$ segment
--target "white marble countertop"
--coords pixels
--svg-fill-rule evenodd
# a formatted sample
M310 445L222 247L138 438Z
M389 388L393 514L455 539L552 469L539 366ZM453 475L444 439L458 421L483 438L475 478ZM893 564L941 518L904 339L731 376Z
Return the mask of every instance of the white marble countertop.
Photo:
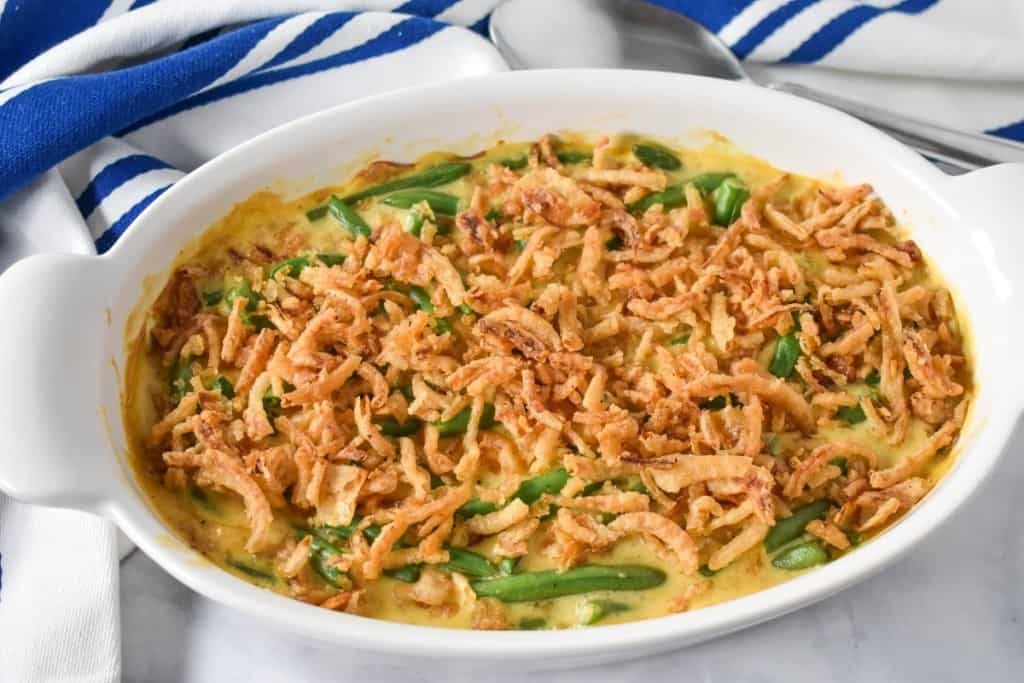
M994 682L1024 680L1024 502L1024 428L1020 428L995 472L962 511L897 564L852 589L791 615L688 649L615 665L545 674L487 673L487 683L552 679L567 683L603 681L778 681L782 683L867 681ZM197 595L165 573L138 550L123 563L121 574L122 649L124 680L129 683L177 681L198 682L245 679L248 683L287 681L372 681L380 683L480 681L480 673L447 662L413 663L306 641L282 634Z

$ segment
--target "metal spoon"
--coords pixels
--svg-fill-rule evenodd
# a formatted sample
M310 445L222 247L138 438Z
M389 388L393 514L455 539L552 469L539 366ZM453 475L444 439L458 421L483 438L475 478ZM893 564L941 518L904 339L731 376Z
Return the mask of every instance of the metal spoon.
M508 0L493 12L490 23L491 38L513 69L592 67L650 69L686 73L753 82L737 58L717 36L684 15L638 0L561 0L555 4L549 0ZM840 109L878 127L930 158L962 171L1000 163L1024 161L1024 145L991 136L960 131L790 83L761 84Z

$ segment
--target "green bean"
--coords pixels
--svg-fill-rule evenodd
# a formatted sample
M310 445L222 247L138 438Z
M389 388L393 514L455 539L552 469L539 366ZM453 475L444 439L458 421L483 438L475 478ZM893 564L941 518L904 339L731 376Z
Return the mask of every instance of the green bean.
M717 172L715 173L707 173L696 176L688 181L704 193L711 193L721 185L726 179L735 178L735 173L729 172Z
M434 312L434 307L429 293L421 287L413 285L408 287L407 293L414 302L419 310L429 313Z
M239 284L225 292L224 300L231 308L237 298L246 298L246 304L241 313L242 322L248 326L253 327L257 330L264 329L271 329L275 327L266 316L253 314L257 309L261 297L253 291L248 281L244 280Z
M781 456L783 453L782 443L776 434L765 434L765 445L772 456L777 457Z
M725 408L727 404L727 400L724 395L720 395L703 400L698 405L699 408L707 410L717 411Z
M228 565L252 578L263 581L276 582L277 578L276 575L269 573L261 568L255 567L247 563L232 558L225 561Z
M435 565L444 571L460 573L469 576L481 578L491 577L498 574L498 569L484 556L464 548L445 545L445 549L449 552L449 561Z
M687 344L691 336L692 335L688 333L675 338L674 338L669 341L669 346L682 345Z
M479 554L464 548L445 545L444 548L449 552L449 561L435 565L437 569L451 573L459 573L469 576L479 578L491 577L498 574L498 569L483 556ZM392 578L410 583L419 580L421 564L414 564L383 572Z
M743 205L750 195L750 191L734 179L727 179L715 189L712 195L713 205L713 222L718 225L729 226L739 218Z
M457 509L457 513L464 518L469 518L477 515L488 514L497 510L497 506L491 502L487 502L474 498L465 503Z
M435 423L440 436L444 437L453 436L465 433L468 428L471 412L471 406L466 406L454 416L448 420L439 421ZM485 403L483 412L480 418L479 425L479 429L483 430L491 428L496 424L495 417L495 411L493 403Z
M558 468L523 482L512 497L521 500L527 504L534 504L544 493L555 494L560 492L569 479L569 472L564 468Z
M524 156L509 158L497 161L499 164L511 170L519 170L526 167L528 164L528 159L524 154Z
M217 507L210 498L208 493L202 488L191 482L190 481L186 489L189 497L194 504L210 512L218 512Z
M632 608L628 604L608 599L594 598L579 601L577 605L577 612L578 622L582 625L592 625L597 623L609 616L628 611Z
M555 153L560 163L567 165L573 165L592 160L592 154L588 152L578 151L563 151Z
M869 386L876 386L880 384L880 372L876 369L874 369L865 377L864 382Z
M336 196L332 196L328 203L328 209L331 214L351 235L354 239L360 236L369 238L372 233L371 229L362 218L351 206L341 199Z
M177 402L181 400L185 395L191 391L191 381L193 374L192 363L193 359L190 355L186 357L179 357L172 366L169 380L172 398Z
M276 396L269 388L264 394L262 398L262 404L265 412L271 423L281 414L282 406L280 397Z
M471 164L464 162L447 162L425 169L421 172L366 188L344 197L344 201L350 204L366 198L390 193L400 190L415 188L430 188L444 185L460 178L469 173L472 168Z
M519 499L528 504L536 502L544 493L557 494L568 481L569 473L563 468L559 468L522 482L517 491L513 494L512 499ZM499 508L494 503L482 501L478 499L472 499L458 508L458 514L464 518L495 512Z
M453 328L450 321L445 318L436 318L432 325L432 329L435 335L442 335L451 333Z
M373 417L372 422L378 426L383 435L393 437L401 437L410 436L418 432L422 425L421 421L414 417L408 417L404 423L400 423L396 418L390 415Z
M445 481L441 477L431 471L429 476L431 489L435 489L445 485Z
M393 579L407 583L414 583L419 580L421 572L421 565L417 564L412 564L394 569L384 570L383 574Z
M607 251L619 251L623 249L625 245L623 238L617 235L616 235L605 241L604 246Z
M537 630L545 628L547 624L546 619L539 617L530 617L521 619L517 626L518 630Z
M715 570L711 570L706 564L701 566L697 569L701 575L709 578L714 576L719 572Z
M428 188L435 187L449 183L469 173L472 168L471 164L462 162L450 162L431 167L415 174L369 187L349 195L340 200L347 204L351 204L366 198L412 188ZM314 208L306 213L309 221L314 222L324 217L329 209L329 205Z
M412 189L393 193L381 200L384 204L394 207L408 209L422 202L426 202L430 208L435 214L454 215L458 212L459 198L450 194L430 190L418 189Z
M766 551L771 552L779 548L800 536L811 521L823 518L831 505L829 500L818 500L796 509L791 516L777 521L765 537L764 544Z
M514 243L516 251L521 252L524 250L528 240L520 239L516 239Z
M771 374L784 379L788 378L792 373L794 369L801 352L800 343L792 332L778 338L769 368Z
M263 315L252 315L243 313L242 316L243 323L253 328L258 331L264 329L276 329L276 327L268 317Z
M340 542L349 540L352 534L358 530L358 520L356 520L346 525L322 525L314 527L309 530L302 530L300 534L304 535L308 533L328 543Z
M309 210L306 213L307 220L311 222L315 222L323 218L327 215L328 211L327 205L323 205Z
M297 278L304 268L309 265L309 258L302 256L298 256L280 262L273 266L269 273L268 278L273 279L278 272L284 270L286 275Z
M520 558L506 557L501 560L498 564L498 572L503 575L509 575L515 573L516 570L519 563Z
M628 487L628 490L634 492L641 493L645 495L651 494L645 484L641 481L636 481Z
M652 144L634 144L632 150L635 157L644 164L648 166L671 171L677 170L681 168L682 164L678 157L671 151L661 146Z
M211 386L212 389L219 392L227 399L233 399L235 395L234 388L231 382L227 378L222 375L218 375L213 379Z
M323 264L329 267L333 266L340 265L345 261L347 255L339 253L321 253L316 256Z
M628 205L627 208L631 213L638 215L642 214L655 205L660 204L666 210L678 207L686 206L686 198L682 186L678 185L672 185L660 192L656 192L649 194L634 202Z
M356 518L348 525L322 525L303 532L314 535L314 544L317 538L327 544L346 542L360 529L360 518ZM364 537L370 543L374 542L381 534L383 528L378 524L370 524L361 530ZM393 549L405 548L412 545L399 538L393 545Z
M655 568L637 565L584 565L561 572L550 570L517 574L473 581L471 585L478 597L492 597L504 602L532 602L597 591L647 590L663 584L666 578L665 573Z
M867 418L862 408L859 403L853 406L843 406L838 409L835 414L836 418L843 420L852 425L864 422Z
M255 312L260 298L252 289L250 283L246 280L242 280L241 283L226 291L224 296L224 300L229 306L233 306L234 302L237 298L245 298L247 302L244 309L245 312Z
M595 495L603 489L604 483L603 481L595 481L585 485L580 494L583 497Z
M224 293L222 289L218 289L216 290L205 290L200 292L200 297L206 307L212 307L218 305L223 299Z
M317 574L329 584L335 587L342 587L345 582L345 572L331 565L327 561L332 557L341 555L341 550L314 532L312 536L308 561L310 565Z
M465 316L476 315L476 312L467 304L464 303L459 305L456 309L460 315Z
M485 215L486 220L493 223L503 217L503 214L499 207L491 207Z
M830 460L828 463L834 465L840 469L842 475L846 475L848 471L848 459L845 457L837 457Z
M822 544L817 540L813 540L791 547L773 559L772 563L776 568L788 570L800 570L826 563L829 558Z
M415 400L415 396L411 385L402 385L397 387L397 391L402 394L405 399L410 403Z
M409 212L407 216L405 230L417 238L420 238L422 233L422 228L425 221L425 217L421 211L414 207Z

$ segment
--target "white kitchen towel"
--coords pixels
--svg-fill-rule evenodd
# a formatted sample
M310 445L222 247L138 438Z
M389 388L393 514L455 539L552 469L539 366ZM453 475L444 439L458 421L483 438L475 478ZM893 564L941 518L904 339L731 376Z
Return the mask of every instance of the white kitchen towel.
M481 35L495 0L76 0L55 8L54 0L0 0L0 199L7 198L0 207L0 267L22 253L41 250L106 251L149 204L187 170L274 125L382 90L503 69L503 62ZM1018 0L874 0L656 0L705 24L753 67L950 124L1024 140L1024 4ZM75 513L38 510L0 498L0 681L116 681L119 671L116 554L110 525Z
M17 258L38 251L104 252L154 198L189 170L217 154L276 125L337 104L382 91L504 69L504 63L481 34L454 24L479 25L495 2L418 1L414 3L268 0L189 2L163 0L135 10L146 2L75 0L64 16L54 16L51 0L38 3L0 0L0 79L13 71L5 60L23 46L11 36L44 42L58 24L87 21L88 5L100 20L95 31L57 47L36 64L50 65L45 75L28 79L28 86L0 90L0 166L34 169L17 178L21 191L0 183L0 193L12 195L0 206L0 270ZM26 506L0 494L0 682L117 682L121 670L116 533L111 524L86 514ZM30 95L39 83L67 86L43 106L37 102L14 113L3 105ZM106 74L59 78L86 69L107 70ZM400 8L423 16L357 10ZM27 135L36 135L34 144L7 146ZM52 161L61 161L59 168L36 174ZM132 106L138 118L117 118ZM102 94L113 98L99 105Z
M729 0L705 3L708 15L717 12L722 22L716 33L740 58L752 61L787 64L814 64L820 67L888 75L909 75L950 79L971 79L1021 81L1024 68L1024 4L1013 0L882 0L871 2L844 0ZM691 4L674 0L662 0L658 3L666 6ZM733 7L733 12L722 11L722 6Z
M43 510L13 502L0 493L0 544L6 561L2 578L4 585L0 623L0 681L15 683L55 682L80 683L109 683L120 678L120 644L117 540L115 527L101 518L65 510Z

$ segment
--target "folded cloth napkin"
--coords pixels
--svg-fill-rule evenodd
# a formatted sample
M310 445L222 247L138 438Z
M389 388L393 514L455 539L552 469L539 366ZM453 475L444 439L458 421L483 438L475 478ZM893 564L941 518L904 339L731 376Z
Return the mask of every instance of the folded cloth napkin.
M55 10L52 0L0 0L0 201L0 268L22 253L45 250L107 251L150 203L185 173L213 156L273 126L346 101L393 88L504 69L504 63L484 39L487 17L499 0L80 0ZM1013 0L917 0L861 2L842 0L656 0L705 24L755 69L785 72L786 78L834 89L952 124L1023 140L1024 5ZM120 677L115 536L109 524L77 513L46 511L0 497L0 678L21 681L111 681ZM935 83L919 76L962 80Z
M54 13L52 0L0 0L0 80L0 163L3 167L0 195L9 197L0 207L0 270L16 258L35 251L105 252L152 200L189 170L221 152L276 125L340 103L385 90L505 69L504 63L480 32L495 1L417 0L413 2L322 0L157 0L76 0ZM39 681L107 682L120 679L118 556L114 526L96 517L18 504L0 493L0 680L24 683Z

